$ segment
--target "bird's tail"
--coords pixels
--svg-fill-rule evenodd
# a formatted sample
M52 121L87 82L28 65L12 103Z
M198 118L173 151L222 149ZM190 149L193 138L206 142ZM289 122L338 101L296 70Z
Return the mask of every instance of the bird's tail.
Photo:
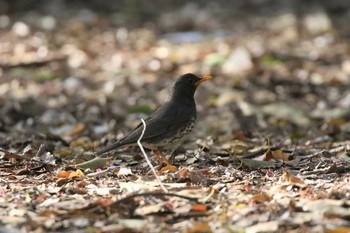
M122 146L123 144L119 141L116 142L104 148L96 153L98 155L100 155L112 150L114 150Z

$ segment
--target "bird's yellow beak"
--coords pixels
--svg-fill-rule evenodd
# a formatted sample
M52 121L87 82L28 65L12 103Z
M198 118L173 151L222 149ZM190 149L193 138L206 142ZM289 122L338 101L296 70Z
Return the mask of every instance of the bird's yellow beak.
M209 80L213 78L212 76L203 76L202 78L195 83L197 87L200 83L201 83L205 81Z

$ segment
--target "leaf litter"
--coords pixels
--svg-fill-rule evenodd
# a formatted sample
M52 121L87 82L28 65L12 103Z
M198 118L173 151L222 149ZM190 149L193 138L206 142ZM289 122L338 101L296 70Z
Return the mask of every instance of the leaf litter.
M272 6L268 2L239 4L231 1L220 3L159 3L159 13L142 3L138 4L122 1L120 8L108 0L108 4L88 2L86 6L58 3L62 9L71 9L60 13L51 10L49 1L41 6L34 4L31 12L3 13L0 17L1 36L0 45L0 231L51 232L268 232L348 232L350 228L349 195L350 191L349 160L349 87L348 22L344 9L349 9L348 3L337 7L322 1L317 7L310 3L299 3L307 10L293 9L283 1L273 4L279 14L262 10ZM96 157L94 152L124 135L164 101L173 78L186 72L215 75L215 79L200 88L197 94L198 120L195 130L175 153L173 166L156 167L156 174L169 193L163 192L137 147L123 148L102 158Z

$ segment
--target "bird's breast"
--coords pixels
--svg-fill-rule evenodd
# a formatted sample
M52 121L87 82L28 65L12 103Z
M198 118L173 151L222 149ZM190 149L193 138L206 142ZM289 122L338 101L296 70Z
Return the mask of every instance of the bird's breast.
M178 141L182 139L183 137L191 132L195 125L196 121L196 117L191 117L193 118L189 121L187 125L182 128L178 129L178 131L176 135L173 139L172 142Z

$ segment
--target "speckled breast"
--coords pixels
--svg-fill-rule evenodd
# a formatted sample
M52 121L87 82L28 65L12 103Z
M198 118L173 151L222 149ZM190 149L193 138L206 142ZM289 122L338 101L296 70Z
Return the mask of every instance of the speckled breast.
M195 125L196 119L196 117L193 117L190 122L186 125L186 127L179 128L172 138L163 138L161 141L149 143L150 142L142 142L142 143L146 148L155 149L159 148L168 149L172 149L178 147L181 143L183 139L183 137L191 132Z
M179 129L177 133L174 137L174 138L170 140L169 144L175 144L175 145L182 141L183 137L191 132L194 127L196 122L196 117L192 118L190 122L188 123L186 127Z

